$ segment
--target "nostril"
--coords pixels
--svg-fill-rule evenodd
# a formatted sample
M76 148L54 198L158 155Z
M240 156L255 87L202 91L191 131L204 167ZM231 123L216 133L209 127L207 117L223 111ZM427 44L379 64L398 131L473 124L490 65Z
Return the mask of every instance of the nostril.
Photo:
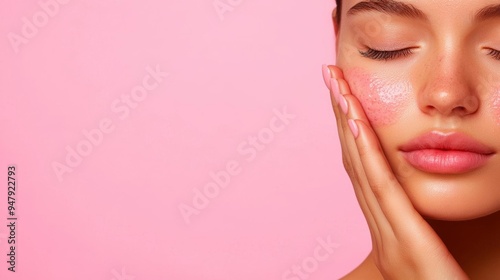
M462 116L475 113L479 109L480 105L480 99L476 95L464 93L461 97L457 94L450 94L445 92L441 92L441 94L437 94L431 97L428 101L426 108L428 112L436 111L443 115L456 114Z
M466 115L469 110L465 107L463 106L459 106L453 109L461 116L464 115Z

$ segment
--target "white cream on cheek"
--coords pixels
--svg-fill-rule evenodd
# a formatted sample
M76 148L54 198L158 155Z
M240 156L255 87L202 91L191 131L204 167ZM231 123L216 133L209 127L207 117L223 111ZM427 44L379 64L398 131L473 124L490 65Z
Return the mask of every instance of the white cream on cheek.
M496 124L500 126L500 86L498 87L492 91L492 94L490 102L489 101L490 107L491 115L493 115L496 122Z
M409 81L399 78L382 78L368 72L360 68L346 70L344 74L353 94L359 99L366 113L368 118L373 126L378 126L394 124L401 116L410 102L413 90Z

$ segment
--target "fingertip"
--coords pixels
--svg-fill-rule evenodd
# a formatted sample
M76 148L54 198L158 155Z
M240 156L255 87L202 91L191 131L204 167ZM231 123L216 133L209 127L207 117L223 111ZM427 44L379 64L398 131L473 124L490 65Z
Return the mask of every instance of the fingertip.
M355 137L355 139L362 137L363 139L363 143L368 144L366 143L371 143L376 139L373 139L374 134L373 136L374 131L369 123L362 119L359 119L354 117L354 118L349 119L348 122L352 132ZM369 142L365 143L365 141Z
M322 67L322 73L325 84L327 87L327 88L331 90L331 85L330 81L332 76L330 68L325 64L323 64Z
M339 79L344 79L343 71L337 66L335 65L330 65L329 67L332 74L334 78Z

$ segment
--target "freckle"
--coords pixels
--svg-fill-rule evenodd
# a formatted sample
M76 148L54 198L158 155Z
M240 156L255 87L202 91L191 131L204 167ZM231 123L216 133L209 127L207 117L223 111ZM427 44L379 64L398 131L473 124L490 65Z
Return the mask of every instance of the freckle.
M495 90L493 90L493 93L491 99L490 98L491 113L495 118L497 125L499 125L500 127L500 87Z
M368 72L360 68L346 70L345 75L352 92L360 101L371 124L375 126L388 125L393 124L398 121L408 105L412 92L412 88L409 81L399 78L382 78Z

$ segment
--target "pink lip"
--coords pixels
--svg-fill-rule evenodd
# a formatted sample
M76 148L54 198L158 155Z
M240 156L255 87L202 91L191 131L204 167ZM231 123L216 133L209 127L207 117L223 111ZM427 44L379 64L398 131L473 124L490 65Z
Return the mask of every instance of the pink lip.
M462 133L456 132L446 134L441 132L434 131L422 135L414 139L408 143L399 148L403 153L403 157L412 165L416 168L425 172L433 173L454 174L468 172L483 166L487 161L496 151Z

